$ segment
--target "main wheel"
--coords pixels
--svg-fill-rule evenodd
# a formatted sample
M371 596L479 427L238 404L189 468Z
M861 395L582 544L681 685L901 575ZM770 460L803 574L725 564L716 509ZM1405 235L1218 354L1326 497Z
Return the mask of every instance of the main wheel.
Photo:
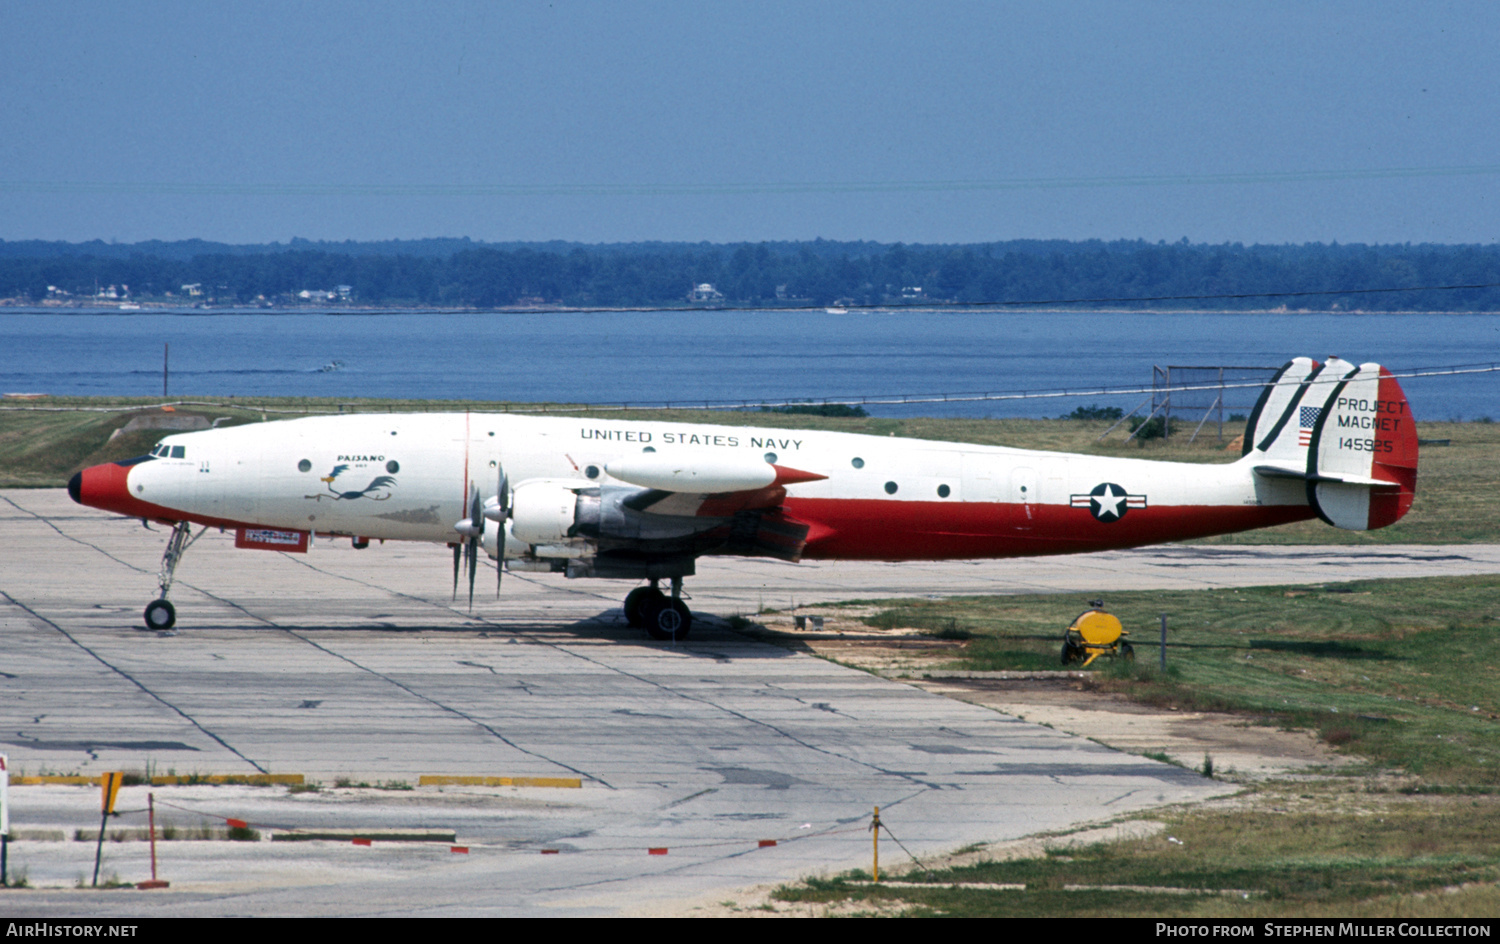
M144 611L144 619L147 627L154 630L166 630L172 628L175 624L176 615L174 606L166 599L157 599L148 604Z
M631 591L624 600L623 609L629 626L636 628L646 628L646 619L647 602L654 599L658 602L667 598L658 588L647 586L641 586Z
M643 614L647 631L653 639L681 641L687 638L692 624L692 616L688 607L680 599L668 598L663 595L660 600L650 599L643 608Z

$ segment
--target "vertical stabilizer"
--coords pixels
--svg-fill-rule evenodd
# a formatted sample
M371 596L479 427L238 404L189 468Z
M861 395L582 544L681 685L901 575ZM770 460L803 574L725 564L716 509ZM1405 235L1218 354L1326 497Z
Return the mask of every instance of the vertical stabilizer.
M1243 438L1242 455L1247 455L1256 450L1259 443L1264 440L1269 441L1269 432L1284 414L1291 400L1300 394L1300 386L1315 369L1321 365L1309 358L1296 358L1286 363L1263 389L1249 417Z
M1256 462L1300 477L1305 468L1315 425L1340 382L1355 371L1355 366L1334 356L1321 365L1308 358L1293 359L1265 391L1253 417L1250 431L1254 436L1247 435L1245 445L1254 450Z
M1308 502L1325 522L1351 531L1382 528L1400 519L1409 510L1415 495L1418 458L1418 439L1409 404L1397 380L1382 366L1368 362L1335 387L1314 427L1306 465Z

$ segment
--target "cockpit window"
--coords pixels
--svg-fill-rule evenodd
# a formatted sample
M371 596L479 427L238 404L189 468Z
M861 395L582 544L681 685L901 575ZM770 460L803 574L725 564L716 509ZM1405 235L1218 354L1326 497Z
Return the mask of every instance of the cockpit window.
M171 458L185 458L185 446L173 446L171 449Z

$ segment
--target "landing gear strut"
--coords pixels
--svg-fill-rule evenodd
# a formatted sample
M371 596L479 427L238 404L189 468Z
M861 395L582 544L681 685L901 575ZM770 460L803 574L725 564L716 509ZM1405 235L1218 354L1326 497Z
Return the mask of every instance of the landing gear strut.
M196 536L191 536L191 525L187 522L177 522L174 526L163 554L159 577L160 597L147 605L143 614L146 627L160 631L170 630L175 624L176 616L174 605L167 599L174 579L176 567L187 549L209 529L205 526Z
M624 610L630 626L638 628L644 628L653 639L679 641L686 639L691 628L692 613L682 599L682 577L672 577L671 582L671 597L664 594L659 587L658 579L652 579L649 587L639 587L628 594L624 602Z

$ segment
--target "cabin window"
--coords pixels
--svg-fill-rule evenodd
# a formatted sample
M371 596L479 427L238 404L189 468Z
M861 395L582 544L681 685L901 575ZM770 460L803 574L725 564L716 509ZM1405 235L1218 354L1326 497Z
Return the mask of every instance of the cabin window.
M940 498L948 498L951 492L950 487L946 484L940 484L937 489L937 493Z
M395 474L399 472L400 468L399 464L396 460L391 460L386 463L386 469L388 473ZM495 463L491 463L493 467Z
M642 449L643 453L655 453L656 449L651 446L647 446Z
M768 463L773 464L777 462L778 458L777 454L773 452L768 452L764 454L764 460Z
M898 486L896 482L892 481L888 481L884 486L885 493L894 495L898 490Z
M584 470L586 477L590 479L597 479L600 473L600 471L598 467L594 465L589 465Z
M297 467L299 471L305 473L311 471L312 465L310 461L306 459L301 459L298 464Z
M865 465L863 458L856 457L851 460L851 465L856 469L862 469Z

